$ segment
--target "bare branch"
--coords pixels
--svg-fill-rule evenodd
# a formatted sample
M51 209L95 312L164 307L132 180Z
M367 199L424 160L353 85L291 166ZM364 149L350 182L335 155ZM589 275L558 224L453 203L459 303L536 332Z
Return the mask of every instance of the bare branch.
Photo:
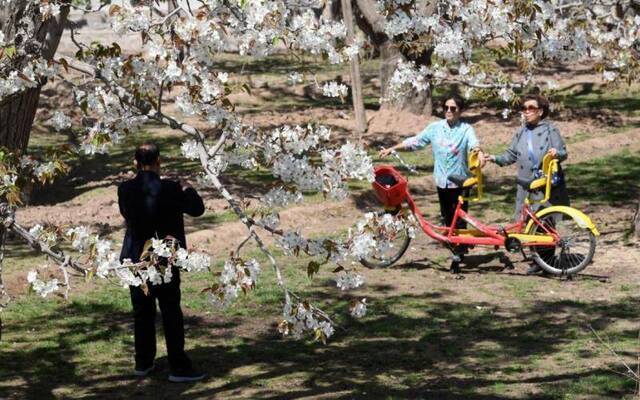
M237 257L239 256L240 251L244 245L250 241L253 237L252 232L253 230L251 226L249 229L250 232L248 236L237 246L235 251L234 252L234 256Z
M68 300L68 297L70 288L70 284L69 275L67 269L67 267L71 261L69 256L67 255L65 258L64 262L60 265L60 268L63 274L64 280L65 289L64 296L65 300Z
M624 361L610 345L610 344L606 342L602 339L591 325L588 325L590 329L601 344L605 346L621 363L627 370L626 372L630 375L630 377L636 381L640 381L640 376Z
M66 263L70 267L76 271L82 273L85 277L88 271L77 263L69 259L67 255L62 251L57 252L53 250L46 245L40 242L23 227L16 223L13 219L9 224L8 229L12 231L22 238L34 249L47 255L59 263L63 265Z

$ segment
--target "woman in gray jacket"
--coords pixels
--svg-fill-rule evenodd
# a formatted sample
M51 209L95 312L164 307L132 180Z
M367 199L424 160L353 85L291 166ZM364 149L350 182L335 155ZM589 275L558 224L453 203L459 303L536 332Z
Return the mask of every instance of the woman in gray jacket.
M560 161L566 160L567 156L566 146L557 128L551 122L546 119L549 113L549 101L540 95L525 95L522 100L522 112L526 123L517 130L513 137L510 147L501 155L486 155L484 160L494 162L501 167L516 163L518 181L529 181L533 179L541 167L543 157L548 153ZM563 177L552 188L551 197L549 201L552 205L569 205L569 198ZM519 218L524 201L528 193L528 188L517 183L515 219ZM544 193L540 192L529 193L530 200L539 200L544 197ZM538 268L531 267L529 273L537 272ZM560 167L559 176L564 177Z

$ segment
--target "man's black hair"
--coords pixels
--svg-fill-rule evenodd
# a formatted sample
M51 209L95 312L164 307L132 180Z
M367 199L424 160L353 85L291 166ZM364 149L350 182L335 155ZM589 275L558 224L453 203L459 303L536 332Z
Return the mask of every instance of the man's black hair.
M139 146L138 146L135 152L135 159L137 163L139 168L146 166L150 166L155 164L159 159L160 152L158 146L153 143L145 143Z
M444 110L447 101L452 100L456 103L456 105L459 109L461 111L465 109L465 102L463 98L459 95L455 93L451 93L443 97L441 105Z

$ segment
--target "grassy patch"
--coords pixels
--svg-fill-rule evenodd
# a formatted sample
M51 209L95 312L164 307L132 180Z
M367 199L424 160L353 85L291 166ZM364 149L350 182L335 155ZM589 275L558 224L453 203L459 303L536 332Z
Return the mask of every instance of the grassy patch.
M579 198L587 200L591 204L605 204L614 206L628 203L636 198L640 188L638 177L640 173L640 155L624 149L621 153L611 156L577 164L569 165L565 168L571 198Z
M640 109L640 99L638 96L640 89L638 86L626 86L618 88L608 88L597 86L592 83L582 82L571 87L565 88L560 92L559 99L565 106L574 109L579 109L600 110L604 109L614 111L623 112L632 115L636 115Z
M324 309L336 316L341 327L328 346L279 338L273 331L282 302L281 292L262 257L251 253L261 260L266 271L261 277L259 289L239 299L232 308L221 313L212 310L199 292L202 282L213 278L205 274L183 276L183 304L187 312L187 340L189 352L197 363L212 375L207 381L185 388L164 384L167 368L163 345L159 340L159 371L148 380L136 381L130 377L132 340L128 291L109 285L99 285L89 293L76 295L67 303L61 300L43 300L33 296L19 298L5 313L3 339L0 343L0 360L5 367L0 373L0 397L8 399L94 396L102 398L177 396L182 390L194 391L206 397L214 393L241 398L262 398L258 393L275 397L311 391L317 395L343 398L482 398L530 398L528 392L533 386L547 398L576 398L593 394L618 398L633 391L633 384L607 370L616 367L600 355L607 351L594 346L594 336L585 328L589 322L622 354L633 354L636 331L616 322L635 318L639 299L630 297L609 301L564 301L539 298L540 280L514 278L505 283L507 297L522 298L525 302L515 307L505 306L501 296L491 297L483 303L461 301L433 292L417 291L413 294L372 295L369 299L369 314L362 320L353 320L344 314L352 294L338 294L329 271L323 270L316 280L310 281L298 271L304 268L306 261L277 254L292 288L305 288L311 301L322 302L332 299Z

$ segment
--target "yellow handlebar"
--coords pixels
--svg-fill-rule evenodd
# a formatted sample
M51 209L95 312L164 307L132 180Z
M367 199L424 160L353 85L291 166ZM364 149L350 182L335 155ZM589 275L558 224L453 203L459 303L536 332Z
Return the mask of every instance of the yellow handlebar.
M477 191L476 196L472 198L465 198L463 199L471 202L478 201L482 198L483 190L483 177L481 169L481 164L478 149L474 149L469 153L468 158L468 168L472 176L466 180L469 182L469 187L477 186ZM467 185L466 181L464 186L468 186Z
M542 166L542 170L543 176L531 182L529 186L530 191L538 190L544 186L545 190L545 194L544 198L534 203L545 203L549 200L551 196L552 180L553 174L559 170L558 164L558 160L554 158L548 153L543 157ZM531 203L527 196L526 202L527 201Z

